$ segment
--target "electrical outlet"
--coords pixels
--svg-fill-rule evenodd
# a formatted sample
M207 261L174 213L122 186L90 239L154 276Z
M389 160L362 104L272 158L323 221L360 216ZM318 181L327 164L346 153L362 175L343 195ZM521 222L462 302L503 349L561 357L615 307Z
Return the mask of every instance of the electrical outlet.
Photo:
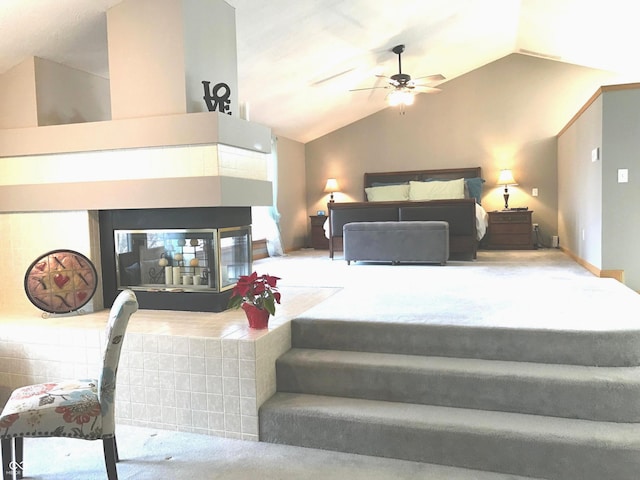
M539 224L537 223L533 223L532 226L534 231L537 231L539 228Z
M533 197L537 197L538 195L538 188L533 188L532 191L532 195Z

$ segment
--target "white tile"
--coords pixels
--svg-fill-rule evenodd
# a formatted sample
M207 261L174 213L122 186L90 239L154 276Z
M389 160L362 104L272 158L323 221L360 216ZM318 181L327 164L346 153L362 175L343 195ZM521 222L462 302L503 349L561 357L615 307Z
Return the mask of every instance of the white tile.
M145 400L147 404L148 405L152 405L156 406L161 404L161 401L160 390L156 388L145 388Z
M191 410L192 407L191 402L191 392L177 391L175 393L176 407L179 409L186 409Z
M189 408L186 409L182 408L176 408L176 420L178 426L187 427L192 427L192 410ZM190 430L179 430L181 431L185 431L189 432Z
M241 420L242 432L243 434L258 435L259 424L257 416L242 415Z
M209 416L207 411L194 410L192 414L192 421L193 427L208 430L209 426Z
M207 394L207 409L212 412L224 413L224 405L223 396L221 395Z
M200 392L191 392L191 405L193 410L198 410L207 411L207 394Z
M174 425L178 423L177 422L176 407L164 406L162 408L162 422L166 424L170 424Z
M223 377L234 377L239 378L239 361L236 359L227 359L223 358Z
M208 357L205 359L206 373L208 375L222 376L222 359L219 357Z
M240 379L240 396L245 397L252 398L255 404L256 394L256 381L252 379Z
M255 342L251 341L239 341L239 358L246 360L255 360Z
M173 342L173 353L177 355L185 355L185 356L189 355L189 338L185 337L174 337Z
M193 356L204 357L205 355L205 340L201 339L189 338L189 352L190 356L195 357Z
M218 376L206 375L206 387L207 393L214 394L223 394L222 377Z
M129 384L133 386L143 386L144 384L144 370L135 368L131 368L133 369L129 369Z
M168 335L162 335L158 337L158 353L165 354L173 354L173 337Z
M222 382L223 380L223 393L225 396L229 395L240 396L240 381L238 378L228 377L223 377Z
M205 357L213 357L222 358L222 343L220 339L205 339Z
M255 360L239 360L239 374L240 378L251 379L256 379L256 364Z
M174 368L173 368L176 373L189 373L190 371L189 357L186 355L174 355Z
M176 391L191 391L190 374L186 373L177 373L175 376L175 385Z
M227 432L227 436L230 433L241 433L241 419L240 415L234 414L230 414L224 413L225 425L225 432Z
M216 431L224 431L224 413L214 413L208 412L208 421L209 429Z
M222 339L222 357L225 359L229 358L232 359L237 359L239 354L238 340L233 339Z
M149 371L145 370L144 373L144 385L147 387L158 388L160 385L160 378L159 373L157 370L153 371Z
M158 358L158 354L156 353L145 352L143 355L143 360L144 364L143 368L146 370L158 370L159 363Z
M206 375L190 375L191 388L192 392L201 392L205 393L207 391L206 384Z
M225 395L223 400L224 404L224 410L225 414L240 414L240 397L228 395Z
M143 352L158 353L158 338L156 335L145 334L143 337Z
M190 357L189 361L190 367L190 372L193 374L206 374L206 366L204 357Z

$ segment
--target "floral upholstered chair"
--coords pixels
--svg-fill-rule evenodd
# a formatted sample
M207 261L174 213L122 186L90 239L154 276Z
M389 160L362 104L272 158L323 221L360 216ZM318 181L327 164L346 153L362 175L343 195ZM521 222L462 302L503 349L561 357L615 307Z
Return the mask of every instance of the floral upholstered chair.
M117 480L116 464L118 456L115 434L115 423L114 400L117 370L124 336L130 316L139 309L135 294L130 290L124 290L117 297L111 309L107 326L102 369L99 379L87 379L46 383L22 387L13 391L0 416L0 437L2 453L3 480L8 480L22 477L23 443L24 437L66 437L90 440L102 439L108 480ZM12 460L12 450L15 450L15 460Z

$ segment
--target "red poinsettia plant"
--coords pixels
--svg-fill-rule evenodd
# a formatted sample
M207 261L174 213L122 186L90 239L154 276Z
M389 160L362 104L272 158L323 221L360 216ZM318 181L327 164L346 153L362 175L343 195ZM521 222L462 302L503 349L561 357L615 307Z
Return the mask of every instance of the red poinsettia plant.
M277 287L277 282L280 278L266 274L260 275L254 272L247 276L240 276L236 285L233 290L229 303L229 308L238 308L246 303L250 304L261 310L267 310L271 315L275 315L275 303L280 304L281 295Z

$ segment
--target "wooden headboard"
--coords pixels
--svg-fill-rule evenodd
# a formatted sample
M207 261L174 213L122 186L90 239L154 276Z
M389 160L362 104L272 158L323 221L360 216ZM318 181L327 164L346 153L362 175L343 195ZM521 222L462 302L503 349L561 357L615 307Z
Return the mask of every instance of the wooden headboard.
M440 169L393 172L364 173L364 188L370 187L376 184L383 184L398 183L412 181L423 181L428 178L432 178L445 180L449 180L461 178L470 178L481 177L481 167L472 167L468 168Z

